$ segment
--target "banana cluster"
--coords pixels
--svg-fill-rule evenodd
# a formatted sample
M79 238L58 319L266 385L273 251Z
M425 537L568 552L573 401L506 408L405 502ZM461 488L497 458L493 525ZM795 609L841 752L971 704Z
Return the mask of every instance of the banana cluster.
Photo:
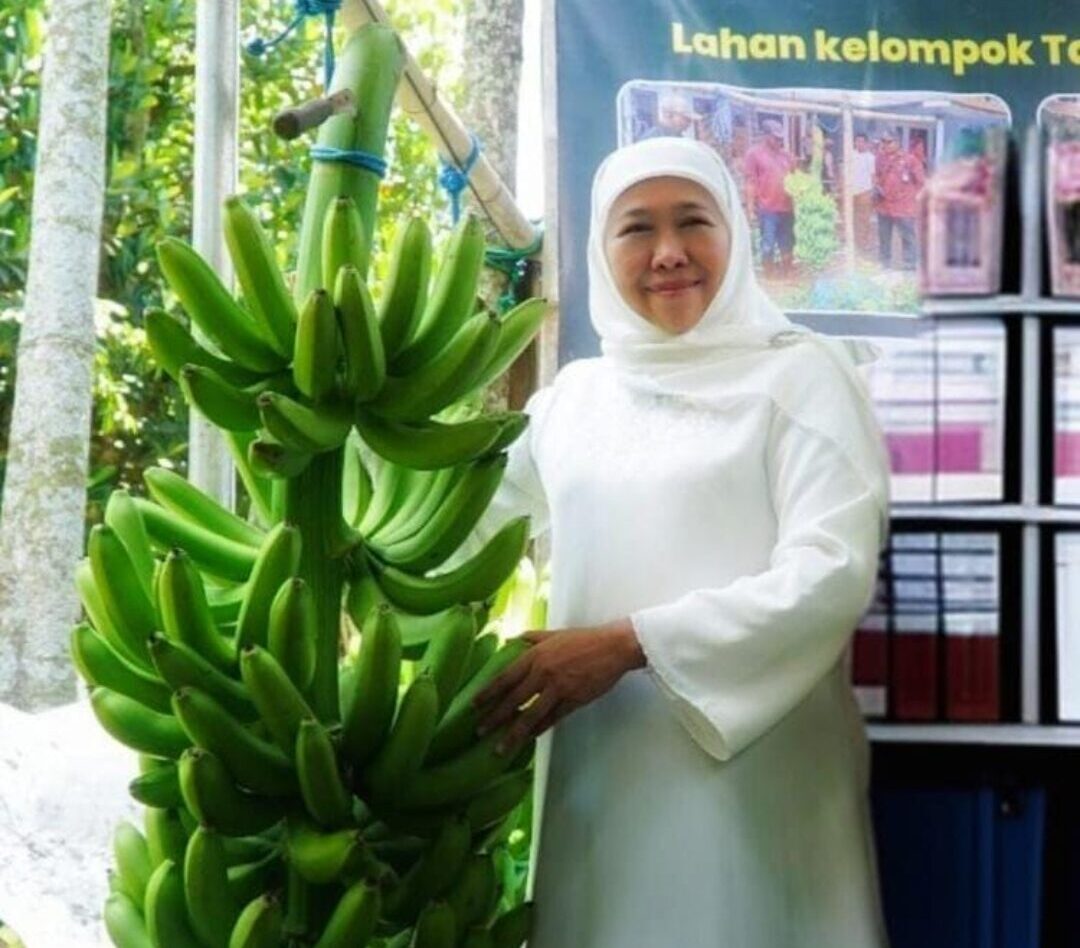
M146 471L147 498L114 492L75 577L86 619L72 631L71 652L102 727L140 755L142 767L129 792L147 808L143 832L128 822L118 827L105 926L118 948L249 948L294 945L406 948L517 948L527 938L533 907L509 897L506 846L531 791L531 746L511 758L495 752L502 731L477 739L473 697L528 646L492 632L491 611L505 608L529 536L526 517L510 521L458 566L444 566L472 533L500 483L509 447L527 426L523 413L478 414L468 399L507 369L538 331L547 306L532 299L499 319L477 305L476 288L485 246L478 222L469 217L455 230L434 280L430 232L420 219L407 220L396 238L388 279L376 303L362 276L364 227L349 197L330 201L322 228L321 286L295 306L258 219L238 198L226 202L226 235L243 300L234 299L203 259L182 241L166 240L157 249L163 273L208 345L164 311L147 314L147 331L154 355L197 411L228 434L260 522L245 521L169 469ZM341 654L332 715L317 691L324 571L345 577L333 622L359 631L359 648ZM286 521L280 488L337 456L342 509L326 522Z

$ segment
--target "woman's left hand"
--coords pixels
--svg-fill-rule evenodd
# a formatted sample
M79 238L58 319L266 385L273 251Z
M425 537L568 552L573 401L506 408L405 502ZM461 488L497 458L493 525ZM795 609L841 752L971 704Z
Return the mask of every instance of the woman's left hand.
M629 618L601 626L527 632L522 636L533 645L474 698L474 705L481 711L480 734L489 733L517 716L497 747L500 753L513 754L527 741L538 736L572 711L589 703L609 691L628 670L644 666L646 661ZM518 710L535 696L535 700Z

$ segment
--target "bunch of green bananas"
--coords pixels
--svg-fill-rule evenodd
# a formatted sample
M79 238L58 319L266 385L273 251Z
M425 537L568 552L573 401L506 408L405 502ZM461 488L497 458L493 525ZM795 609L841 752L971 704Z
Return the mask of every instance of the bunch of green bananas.
M519 638L502 642L487 621L493 604L503 611L528 538L527 519L511 520L458 566L445 566L470 536L500 483L508 447L526 428L523 413L478 413L469 399L505 371L538 331L547 304L531 299L498 319L476 304L485 243L478 221L467 217L453 233L434 277L430 232L418 218L401 225L377 303L365 280L373 212L345 171L316 169L309 191L296 287L304 298L295 301L255 214L237 197L225 203L225 234L242 297L236 300L195 250L170 238L157 247L161 270L206 343L165 311L147 314L149 346L193 407L226 433L253 510L245 521L169 469L155 468L145 474L146 498L115 491L75 576L86 618L72 632L71 652L102 727L139 754L142 768L129 790L146 808L144 833L129 823L119 826L105 925L118 948L247 948L302 945L396 948L517 948L528 934L533 906L507 890L506 847L531 790L531 745L511 758L494 751L502 731L477 739L473 696L528 646ZM392 99L398 45L385 30L365 28L339 59L334 83L351 81L360 101ZM336 125L320 143L374 149L370 106L352 140Z

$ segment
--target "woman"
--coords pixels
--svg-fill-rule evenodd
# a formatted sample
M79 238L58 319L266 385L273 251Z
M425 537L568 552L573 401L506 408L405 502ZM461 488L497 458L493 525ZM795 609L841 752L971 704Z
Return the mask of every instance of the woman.
M504 752L558 724L540 757L550 756L533 889L539 912L530 948L880 948L885 945L867 814L868 745L842 657L852 630L869 603L888 520L887 466L866 391L843 344L797 329L764 296L753 275L747 222L728 171L710 148L689 140L655 139L615 151L595 174L588 253L591 320L602 341L602 357L572 362L529 401L530 429L512 448L507 475L480 532L487 534L510 516L530 513L535 535L551 529L552 585L548 632L527 633L535 645L479 696L485 729L509 723Z

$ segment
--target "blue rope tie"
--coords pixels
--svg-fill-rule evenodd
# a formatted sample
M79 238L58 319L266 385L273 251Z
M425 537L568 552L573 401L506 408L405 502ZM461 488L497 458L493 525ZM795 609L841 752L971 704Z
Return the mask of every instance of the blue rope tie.
M463 165L459 167L452 162L441 158L441 169L438 176L438 182L447 193L451 204L452 222L457 225L461 214L461 195L468 186L469 176L479 157L482 147L479 140L475 135L470 133L472 148Z
M386 161L378 156L370 153L358 150L346 150L324 145L313 145L309 151L313 159L324 161L342 162L366 169L374 173L380 178L385 178L388 170L388 165Z
M539 252L543 244L544 228L542 221L533 221L535 232L535 238L529 246L520 249L497 247L488 247L485 253L485 262L488 266L505 274L509 281L507 289L499 298L498 303L500 312L505 313L516 304L520 296L520 286L527 273L527 260Z
M324 88L329 89L334 69L333 30L335 14L340 8L341 0L295 0L296 13L292 21L277 37L268 41L258 37L246 44L245 49L251 56L262 56L278 45L303 23L306 18L322 15L325 19L324 80Z

